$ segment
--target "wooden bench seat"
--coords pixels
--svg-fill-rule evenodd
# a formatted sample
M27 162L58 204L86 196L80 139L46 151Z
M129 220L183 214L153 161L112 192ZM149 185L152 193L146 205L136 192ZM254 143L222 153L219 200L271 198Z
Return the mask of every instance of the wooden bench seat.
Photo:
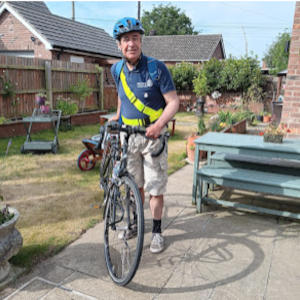
M268 209L261 207L256 207L239 203L233 203L228 201L212 199L207 197L207 190L203 185L204 182L220 185L242 190L246 190L263 193L298 198L300 197L300 177L290 175L273 173L254 170L226 168L218 168L209 166L205 166L198 170L198 185L199 191L197 199L197 211L201 212L203 204L207 203L220 204L224 206L229 206L237 208L244 208L255 211L274 214L274 215L285 216L300 219L300 214L297 214Z
M275 158L258 157L249 155L245 155L224 153L216 153L211 156L211 166L222 168L240 168L254 170L263 171L273 173L283 174L296 176L300 176L300 161L296 160Z

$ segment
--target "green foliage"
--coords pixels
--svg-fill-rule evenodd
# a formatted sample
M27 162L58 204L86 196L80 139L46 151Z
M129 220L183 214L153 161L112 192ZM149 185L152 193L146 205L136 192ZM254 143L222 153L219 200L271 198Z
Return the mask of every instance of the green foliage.
M227 92L239 92L243 94L246 101L262 101L264 96L263 89L264 81L260 71L259 63L257 58L248 57L237 59L230 57L224 61L219 61L214 58L205 63L203 67L200 71L197 78L193 81L194 87L194 92L198 95L202 95L202 96L213 93L214 91Z
M215 58L211 58L208 62L204 64L203 69L202 69L205 75L207 84L208 93L210 94L214 91L216 90L220 90L221 86L220 85L220 77L223 67L223 61L220 61Z
M203 118L201 117L199 117L198 122L198 133L199 135L203 135L206 131L206 126Z
M0 225L1 225L8 221L14 217L14 214L11 214L8 209L8 205L7 205L1 209L0 210Z
M62 114L63 116L75 114L78 112L78 105L75 103L69 98L65 99L61 97L58 97L56 104L56 107L57 109L62 111Z
M287 68L288 64L289 53L286 50L286 46L288 41L289 42L291 38L290 33L286 32L282 32L284 33L279 33L276 39L269 48L264 58L265 61L267 65L271 70L270 71L271 74L275 75L279 72Z
M210 125L210 130L213 131L220 131L228 127L245 119L249 120L252 124L256 118L255 114L253 112L246 110L244 110L233 112L228 111L220 110L217 117Z
M219 118L219 122L222 123L226 123L227 125L231 125L233 122L233 114L231 112L227 111L220 110L218 113Z
M0 76L0 80L2 84L3 97L6 99L13 99L15 96L16 95L15 86L10 79L5 76L4 77Z
M78 82L70 87L70 91L75 94L79 101L80 110L83 111L85 106L85 102L86 98L90 96L92 93L93 89L89 87L90 81L87 79L84 80L78 80Z
M221 72L220 84L223 90L234 92L239 92L246 93L249 87L253 84L260 85L262 80L260 71L259 62L254 58L248 57L237 59L231 57L225 61L223 68Z
M215 120L212 124L211 123L210 130L214 132L218 132L222 130L224 128L222 127L221 126L219 120Z
M196 94L198 96L204 96L208 94L208 90L209 90L207 82L207 79L204 71L200 71L198 77L193 80L194 89L193 90Z
M192 25L191 19L187 16L180 9L175 6L169 4L165 5L159 4L161 5L156 6L150 11L143 11L143 15L141 19L143 26L146 35L149 35L150 31L155 30L157 35L187 35L198 34L198 32L194 31L194 27Z
M173 80L177 90L192 90L193 88L193 81L197 76L197 71L196 67L192 64L184 62L174 66L170 66L169 69L171 73Z
M0 117L0 125L5 123L6 122L6 118L4 117Z

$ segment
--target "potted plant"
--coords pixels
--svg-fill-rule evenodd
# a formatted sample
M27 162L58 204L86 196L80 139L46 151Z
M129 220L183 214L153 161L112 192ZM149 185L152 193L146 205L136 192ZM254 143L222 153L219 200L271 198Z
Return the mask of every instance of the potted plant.
M271 120L271 115L272 117L271 113L267 112L264 112L263 118L263 122L265 123L269 123Z
M76 114L78 111L78 105L70 98L66 98L66 99L61 96L60 95L57 99L56 104L56 108L59 110L61 110L62 114L60 126L60 130L63 131L67 131L72 129L71 119L71 115L74 114Z
M45 105L47 98L46 94L41 92L41 93L36 94L35 99L36 105L37 103L38 108L40 108L40 106Z
M264 132L260 132L260 135L262 135L264 140L264 142L278 143L282 143L283 142L283 138L287 133L291 133L291 130L286 126L288 125L284 123L280 123L277 127L277 124L274 122L272 122L265 130Z
M186 151L188 159L191 162L193 162L195 157L195 150L196 146L194 141L206 132L206 126L204 121L202 117L199 117L198 119L198 123L197 125L198 129L197 133L193 133L192 135L187 138ZM200 151L199 154L199 159L206 159L207 155L207 152L205 151Z
M20 233L15 227L16 224L19 218L19 212L14 208L10 207L6 205L6 206L0 208L0 284L5 281L6 281L10 271L10 265L8 261L12 256L16 255L22 246L23 242L22 237ZM0 198L3 202L3 197L0 189Z

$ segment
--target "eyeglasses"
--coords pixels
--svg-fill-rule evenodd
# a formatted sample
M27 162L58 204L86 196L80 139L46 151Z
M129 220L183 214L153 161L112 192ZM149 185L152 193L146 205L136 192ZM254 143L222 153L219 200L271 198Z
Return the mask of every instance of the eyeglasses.
M138 34L134 35L132 35L130 36L126 35L122 37L121 38L121 42L129 43L131 41L135 43L139 42L141 39L140 35Z

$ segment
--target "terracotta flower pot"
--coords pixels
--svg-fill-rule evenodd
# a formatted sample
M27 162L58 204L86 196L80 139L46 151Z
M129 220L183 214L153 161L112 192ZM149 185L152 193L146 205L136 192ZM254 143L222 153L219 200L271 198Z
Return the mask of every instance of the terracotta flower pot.
M266 115L268 116L263 116L263 122L265 123L269 123L271 120L271 116L270 116Z
M201 136L196 135L193 135L187 138L186 150L187 156L187 157L190 162L194 162L195 158L195 152L196 146L194 141ZM199 154L199 160L202 160L207 158L207 152L205 151L200 151Z

